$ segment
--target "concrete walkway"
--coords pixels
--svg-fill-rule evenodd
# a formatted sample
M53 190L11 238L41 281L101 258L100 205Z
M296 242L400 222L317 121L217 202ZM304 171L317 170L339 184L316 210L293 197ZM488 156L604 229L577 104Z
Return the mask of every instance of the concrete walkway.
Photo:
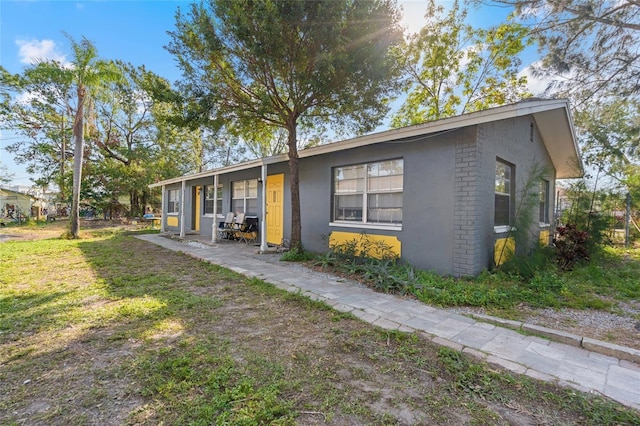
M478 320L410 300L376 292L363 286L349 283L337 277L315 273L307 270L256 260L245 244L229 242L214 244L192 241L179 241L156 234L137 236L141 239L174 251L182 252L190 256L222 266L249 277L256 277L287 291L300 293L312 299L322 301L342 312L348 312L361 319L379 327L420 333L435 343L456 349L520 374L547 381L556 382L582 391L604 395L625 405L640 410L640 351L531 325L485 317ZM548 337L548 339L518 333L513 327Z

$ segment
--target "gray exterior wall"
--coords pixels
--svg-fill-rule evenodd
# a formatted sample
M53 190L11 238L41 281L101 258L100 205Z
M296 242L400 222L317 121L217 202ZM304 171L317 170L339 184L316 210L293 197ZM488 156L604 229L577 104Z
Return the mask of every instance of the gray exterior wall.
M479 218L479 222L485 224L480 231L479 240L479 265L483 268L491 267L493 262L493 250L496 239L506 237L507 233L497 234L494 230L495 163L498 158L515 165L515 198L512 204L512 215L514 214L522 195L522 191L529 177L532 167L536 163L544 167L548 172L545 177L549 180L549 201L548 205L549 217L553 218L555 183L555 169L541 138L533 117L530 116L478 125L477 137L478 155L477 164L480 171L478 185L479 199L476 214ZM540 228L537 218L538 212L538 205L530 214L535 215L533 225L530 231L532 242L536 241ZM533 139L531 135L531 124L533 124ZM478 269L471 272L475 274L482 270ZM527 249L518 246L517 250Z
M402 257L416 267L447 275L459 276L474 275L492 266L494 244L497 239L507 235L494 233L495 162L498 157L515 165L514 209L518 202L532 165L537 162L548 169L549 193L549 218L553 217L553 200L555 173L551 160L542 142L533 117L523 117L476 126L471 126L444 134L427 136L411 141L397 141L333 153L325 156L302 159L300 172L302 211L302 235L305 248L317 252L327 251L327 237L332 231L361 232L377 235L396 235L402 244ZM401 231L333 226L329 226L332 204L332 167L386 160L393 158L404 158L403 223ZM536 241L540 228L536 218L531 233L531 241ZM537 219L537 205L532 213ZM533 139L530 137L533 123Z
M516 205L532 164L538 163L549 169L549 217L552 219L555 172L550 158L542 142L533 117L529 116L476 125L410 139L391 141L300 159L300 179L302 242L307 250L319 253L328 250L328 237L333 231L397 236L401 243L402 258L418 268L455 276L474 275L492 266L495 240L506 235L494 233L495 164L497 157L515 166L515 201ZM404 160L403 195L403 222L401 230L379 229L332 224L332 174L335 167L389 160L400 158ZM211 235L214 219L219 222L231 206L231 182L246 179L259 179L261 175L260 167L219 175L219 181L223 186L223 207L217 218L200 214L200 235ZM267 165L267 175L284 174L284 238L291 239L291 209L289 167L287 162ZM187 182L185 194L185 233L193 229L193 187L213 184L213 176ZM258 219L264 216L261 207L262 185L258 185ZM167 231L178 232L180 227L168 227L164 218ZM541 230L536 219L532 235ZM165 189L180 189L180 184L168 185ZM204 210L204 190L200 206ZM532 214L538 215L537 205Z
M260 168L251 168L253 169L244 170L219 176L218 183L223 185L222 208L217 217L210 214L204 215L205 193L205 186L214 184L214 180L213 176L204 178L186 181L184 210L185 233L189 233L193 232L195 226L194 213L195 201L193 197L195 187L199 185L202 189L200 195L200 211L196 213L200 216L200 226L199 235L208 236L212 235L214 222L217 224L224 220L225 214L231 210L231 186L233 181L256 179L260 178ZM163 220L167 231L176 233L180 232L180 223L181 213L177 214L178 222L177 226L168 226L167 221L167 216L176 216L174 215L163 215ZM262 217L262 212L260 200L262 195L262 190L261 185L258 185L258 217ZM165 192L172 189L181 190L181 184L174 184L165 186ZM163 212L167 212L168 200L167 194L165 193L165 202L163 206Z
M479 186L480 176L485 172L481 166L480 158L482 153L482 147L477 140L477 126L466 128L471 135L467 138L461 138L456 141L455 150L454 180L455 178L453 224L453 245L452 262L450 274L456 276L474 275L482 267L484 260L480 242L484 224L481 213Z
M358 233L363 232L374 235L396 235L402 243L402 258L419 268L433 270L442 274L452 274L455 185L454 173L456 141L471 141L475 134L466 128L439 135L430 135L408 141L394 141L333 153L327 155L302 159L300 165L300 181L303 243L306 249L316 252L325 252L328 248L327 236L334 231ZM403 222L401 231L347 227L329 225L332 215L332 171L334 167L393 159L400 158L404 159Z

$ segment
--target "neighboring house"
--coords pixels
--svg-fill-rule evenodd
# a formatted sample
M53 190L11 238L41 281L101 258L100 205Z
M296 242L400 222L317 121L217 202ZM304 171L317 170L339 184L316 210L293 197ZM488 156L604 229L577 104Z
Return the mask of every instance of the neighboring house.
M32 208L38 199L28 194L8 189L4 189L0 188L0 219L8 220L17 219L19 216L23 218L30 217L32 216ZM36 205L36 215L39 211L39 205Z
M521 191L534 164L542 165L548 171L535 188L540 188L539 199L532 214L537 219L533 230L543 240L548 241L554 210L555 179L582 177L582 166L576 141L568 102L564 100L531 99L514 104L314 147L299 152L302 237L303 247L314 252L327 251L329 241L335 243L356 238L363 232L371 239L384 241L402 258L416 267L454 276L474 275L493 265L496 248L505 243L520 200ZM228 211L242 212L260 222L260 248L265 251L269 244L278 245L290 235L289 165L285 154L167 180L151 185L162 188L162 231L172 233L195 233L216 239L216 229Z

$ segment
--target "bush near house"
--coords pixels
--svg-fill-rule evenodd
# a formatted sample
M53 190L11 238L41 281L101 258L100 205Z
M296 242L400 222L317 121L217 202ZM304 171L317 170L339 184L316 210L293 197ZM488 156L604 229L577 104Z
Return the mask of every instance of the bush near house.
M381 249L382 256L378 258L365 256L353 249L360 243L355 240L332 246L331 250L311 261L312 266L357 279L381 291L403 294L411 294L425 303L442 306L471 306L495 309L512 309L523 303L539 308L609 309L615 306L616 302L640 297L640 284L634 277L640 276L640 249L627 250L619 248L601 246L592 254L587 250L589 233L577 230L575 226L569 225L559 229L555 247L541 247L526 257L518 256L494 271L485 271L476 277L458 279L416 269Z

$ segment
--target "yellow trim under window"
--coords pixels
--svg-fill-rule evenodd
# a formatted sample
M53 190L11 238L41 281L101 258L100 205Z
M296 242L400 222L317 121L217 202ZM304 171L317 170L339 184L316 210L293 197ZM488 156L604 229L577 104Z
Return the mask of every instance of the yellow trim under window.
M497 267L514 257L515 251L515 242L514 238L510 237L508 238L500 238L495 241L494 250L494 263Z
M378 235L358 233L333 231L329 237L329 247L332 248L336 246L340 246L351 243L355 243L358 254L366 247L368 251L365 255L369 257L380 258L389 252L395 254L398 258L401 257L401 243L397 236ZM381 245L384 249L383 252L380 251Z
M549 245L550 239L550 233L548 229L542 229L541 231L540 229L539 240L541 245L545 247Z

